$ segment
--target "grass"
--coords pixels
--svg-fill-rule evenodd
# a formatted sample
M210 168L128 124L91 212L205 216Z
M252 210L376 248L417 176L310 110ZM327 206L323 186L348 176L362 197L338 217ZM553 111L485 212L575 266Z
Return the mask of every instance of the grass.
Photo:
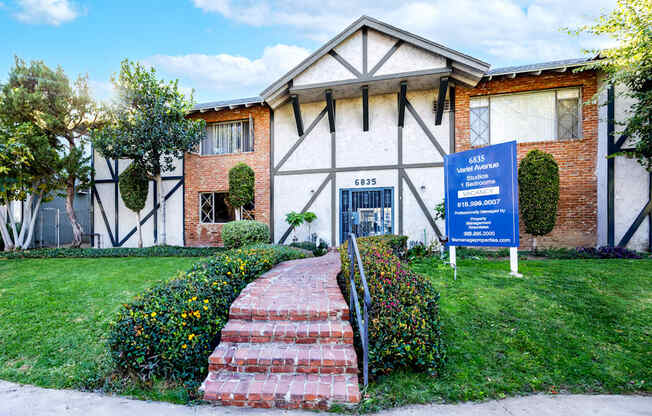
M610 393L652 392L652 260L536 260L519 262L523 278L508 276L508 263L504 261L466 260L458 262L458 277L454 282L451 269L433 257L412 261L411 268L431 278L441 293L441 315L448 355L445 371L437 378L405 371L381 378L371 383L367 391L368 397L360 407L359 411L372 411L411 403L451 402L488 399L536 392L561 393L597 392Z
M171 277L179 270L187 270L198 258L160 258L42 259L0 260L0 379L52 388L107 389L106 376L113 370L106 343L109 321L114 317L120 305L154 283ZM112 387L139 397L145 396L173 401L184 401L179 389L155 386L147 392L122 380Z

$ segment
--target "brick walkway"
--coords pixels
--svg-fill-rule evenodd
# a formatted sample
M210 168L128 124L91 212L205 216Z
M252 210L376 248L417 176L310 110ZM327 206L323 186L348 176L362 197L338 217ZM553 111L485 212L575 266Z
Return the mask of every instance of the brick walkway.
M334 403L351 404L359 402L357 358L353 345L353 333L349 320L349 310L337 284L336 277L341 267L339 256L335 251L322 257L284 262L278 265L245 288L230 308L230 319L222 330L221 342L209 358L209 374L203 385L204 399L225 405L290 408L327 408Z

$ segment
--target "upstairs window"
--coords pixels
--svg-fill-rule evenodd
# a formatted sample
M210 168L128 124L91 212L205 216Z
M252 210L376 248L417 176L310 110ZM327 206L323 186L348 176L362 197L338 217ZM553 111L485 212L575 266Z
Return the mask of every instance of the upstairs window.
M538 91L478 97L471 98L469 119L470 127L470 140L472 146L479 146L516 140L519 143L581 138L581 97L579 88L563 88L565 89Z
M247 152L253 152L254 148L254 141L252 127L250 120L228 121L227 122L211 123L207 124L204 138L201 143L201 155L228 154Z

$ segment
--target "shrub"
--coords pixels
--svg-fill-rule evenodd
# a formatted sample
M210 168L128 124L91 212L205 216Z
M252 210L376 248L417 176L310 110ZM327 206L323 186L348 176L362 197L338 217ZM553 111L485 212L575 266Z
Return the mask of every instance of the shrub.
M525 226L525 231L534 236L541 236L550 232L554 227L556 219L559 197L559 168L552 155L538 150L532 150L522 160L518 168L519 200L521 219Z
M92 248L47 248L0 253L0 257L4 256L11 259L18 258L94 258L117 257L204 257L211 256L226 249L219 247L191 247L169 246L152 246L154 247L138 248L118 247L102 249Z
M328 245L324 240L320 239L319 245L309 241L301 242L294 242L288 245L292 247L300 248L306 250L311 251L315 257L322 256L326 254L328 250Z
M359 246L363 245L367 242L381 242L389 246L392 251L392 253L400 259L403 260L407 258L407 249L408 237L406 236L389 234L384 235L356 238Z
M240 221L235 221L227 223L222 227L222 240L226 248L237 248L256 243L268 243L271 237L269 228L267 224L261 222L249 220L244 220Z
M372 302L369 318L369 368L372 375L386 374L398 368L408 368L435 373L441 368L445 355L441 337L441 329L438 313L439 294L428 279L408 269L393 252L388 242L396 242L397 239L378 237L358 238L360 252ZM349 274L349 261L347 253L347 242L340 247L342 262L342 272L338 278L338 282L348 302L350 293ZM361 289L361 284L359 274L356 269L356 286ZM362 291L358 298L362 301ZM358 357L363 357L360 351Z
M229 172L229 202L231 206L240 212L240 209L254 200L255 174L251 167L242 162L235 165Z
M144 168L133 161L126 170L119 175L119 188L121 197L126 207L137 214L138 243L138 247L142 248L143 244L142 239L141 219L140 212L145 206L149 189L149 181Z
M220 331L228 319L229 307L245 286L280 261L304 257L300 250L279 246L260 245L242 249L232 250L193 265L189 271L180 273L172 279L154 286L135 298L131 303L124 304L119 311L116 319L111 325L109 343L111 354L119 370L146 381L156 376L178 381L189 381L200 380L207 368L207 358L219 342Z

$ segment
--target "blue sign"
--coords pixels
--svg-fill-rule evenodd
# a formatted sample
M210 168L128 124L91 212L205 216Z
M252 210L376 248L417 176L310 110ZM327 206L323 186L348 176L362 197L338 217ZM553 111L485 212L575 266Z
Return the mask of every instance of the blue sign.
M519 245L518 193L517 176L517 161L516 142L514 141L447 155L445 159L446 213L446 224L449 246L484 246L515 247Z

